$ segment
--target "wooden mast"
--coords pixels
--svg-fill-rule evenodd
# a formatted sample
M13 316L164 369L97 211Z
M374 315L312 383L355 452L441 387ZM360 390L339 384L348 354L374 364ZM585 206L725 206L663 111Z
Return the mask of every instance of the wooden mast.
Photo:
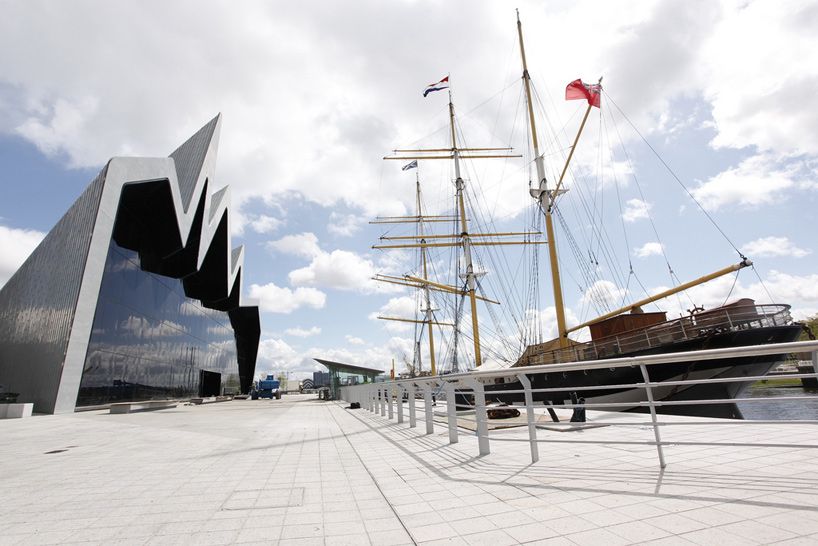
M457 146L454 109L450 90L449 93L449 105L451 140L455 171L456 198L458 203L461 232L460 238L463 249L466 266L466 282L470 303L475 363L475 367L481 366L482 362L479 333L476 299L475 295L476 287L476 275L474 270L471 252L471 239L468 233L468 223L466 215L464 196L464 182L461 175L460 164L460 153Z
M408 243L379 245L372 245L374 249L422 248L424 278L407 276L397 277L379 274L372 278L378 281L410 287L425 289L427 305L425 323L429 323L430 337L430 347L432 343L431 324L442 324L433 322L428 291L433 290L469 296L475 357L475 367L482 365L482 359L477 311L477 300L495 304L500 303L476 294L477 278L472 257L472 247L529 244L540 244L540 241L521 241L471 240L489 237L495 238L524 235L541 235L537 232L469 233L464 194L465 184L461 174L460 159L511 158L522 156L508 153L491 153L496 152L509 152L512 148L462 148L457 146L455 115L451 92L449 90L450 148L408 149L393 150L396 155L384 157L385 160L416 160L443 159L454 160L457 213L449 216L423 216L419 203L417 216L379 218L372 223L403 223L442 222L459 220L459 233L440 235L426 235L420 229L416 236L383 236L380 240L416 240ZM425 249L432 247L462 247L466 267L464 288L440 284L428 280L428 275ZM377 317L386 319L420 323L420 321L387 317ZM450 239L442 242L426 242L430 240Z
M699 285L714 279L752 265L752 261L747 258L743 258L741 262L731 265L709 274L696 279L661 292L595 318L578 325L572 327L567 331L572 332L591 325L643 306L698 285Z
M568 342L564 307L552 214L553 204L557 194L548 191L542 155L540 154L538 142L531 90L530 76L528 70L519 11L517 11L517 26L523 69L523 79L525 87L529 117L529 123L538 181L538 187L531 190L532 197L538 200L544 212L546 228L546 233L554 299L557 320L559 347L566 347Z
M589 102L578 130L554 190L548 190L544 170L543 159L539 151L531 91L530 76L528 72L520 18L517 9L517 25L520 49L523 67L523 73L529 116L529 122L539 186L530 190L531 195L540 203L545 215L546 230L559 335L559 346L563 348L569 346L568 333L572 332L661 299L751 265L752 261L742 256L742 261L699 278L638 301L567 329L563 301L552 218L553 207L558 196L565 192L562 185L569 166L593 105ZM602 76L597 83L601 84Z
M428 328L429 345L430 355L430 369L432 375L437 375L436 368L435 350L433 332L433 320L429 286L426 283L423 288L425 303L425 317ZM422 209L419 175L416 169L416 206L417 214L420 219L423 216ZM428 279L426 247L421 245L420 250L423 278ZM418 222L417 226L418 234L421 243L425 243L423 222Z

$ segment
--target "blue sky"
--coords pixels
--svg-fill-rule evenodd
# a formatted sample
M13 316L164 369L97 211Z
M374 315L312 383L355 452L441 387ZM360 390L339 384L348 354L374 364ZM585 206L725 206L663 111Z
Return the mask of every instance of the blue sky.
M317 368L310 358L316 356L384 368L412 352L412 330L371 318L379 313L413 315L412 293L368 281L377 272L401 274L413 271L413 255L371 250L383 228L366 223L375 216L413 212L414 172L400 172L400 163L380 160L396 146L446 146L446 95L420 96L425 85L450 73L461 130L471 146L512 145L526 157L516 161L467 164L470 193L498 229L520 230L532 226L527 190L530 162L519 109L520 77L514 9L497 2L370 1L342 2L227 2L2 2L0 77L0 239L0 283L6 280L112 155L165 156L217 112L224 114L215 188L229 183L233 191L234 244L246 244L245 295L261 301L263 331L259 371L289 371L299 377ZM584 107L561 99L565 84L579 76L589 82L604 74L603 112L593 110L560 205L576 241L592 240L582 204L596 203L618 264L630 261L649 293L669 285L666 263L656 252L660 243L681 282L737 262L738 255L623 119L612 98L736 246L756 262L756 270L724 278L662 305L672 316L693 304L712 306L739 295L791 304L796 318L818 314L818 277L815 232L818 191L818 110L810 103L818 90L818 2L520 2L530 67L542 106L540 128L550 180L558 169ZM564 234L559 236L569 317L579 321L593 315L590 301L632 299L641 295L631 282L628 293L607 282L628 276L600 260L596 287L580 281ZM451 166L421 162L424 200L429 210L444 214L451 203ZM546 333L554 330L552 301L543 268L537 312ZM492 294L523 292L528 278L524 275ZM487 290L502 272L485 255ZM435 253L436 266L445 269L446 253ZM521 256L510 251L504 263L517 264ZM481 322L492 323L487 310L480 310ZM515 335L506 319L505 335Z

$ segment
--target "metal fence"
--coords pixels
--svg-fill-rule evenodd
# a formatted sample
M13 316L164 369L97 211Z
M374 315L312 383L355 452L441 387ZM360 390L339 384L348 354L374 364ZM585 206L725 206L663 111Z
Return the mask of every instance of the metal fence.
M655 445L661 468L666 466L663 446L680 442L663 442L660 429L667 426L698 425L755 425L818 424L818 420L755 420L701 419L693 421L659 420L658 407L701 404L766 403L781 401L814 400L816 396L712 399L698 400L656 400L654 394L656 387L683 386L722 383L751 382L767 379L767 376L753 376L665 381L657 382L650 379L650 367L670 363L807 352L812 352L813 373L786 375L792 379L818 378L818 340L644 356L503 369L424 377L341 387L340 396L344 401L360 403L361 407L404 424L407 409L410 428L417 427L419 409L428 435L434 433L434 408L436 401L445 399L445 415L448 428L449 443L458 443L459 433L458 420L471 419L458 410L458 398L473 397L474 426L480 455L490 454L490 441L522 441L497 435L490 439L487 410L485 383L501 379L521 382L522 390L503 390L503 394L523 394L524 404L519 406L526 416L528 439L523 441L529 444L532 463L539 460L538 443L556 441L538 438L537 420L533 394L539 393L609 389L613 391L625 388L638 389L644 392L644 400L623 402L552 404L551 408L583 409L616 411L631 408L648 409L651 421L605 422L611 426L652 426L653 439L645 442L577 440L555 440L562 443L636 444ZM529 376L540 373L571 372L620 367L639 367L643 381L628 384L583 386L562 386L557 389L533 388ZM814 448L818 445L755 443L730 445L749 445L759 447L793 447ZM573 427L576 423L553 423L554 426ZM418 399L423 401L418 408Z
M790 306L782 304L767 304L763 305L747 304L734 304L712 310L655 324L645 328L605 337L596 340L578 343L562 349L547 348L550 344L529 346L519 360L519 365L529 366L556 363L566 363L615 357L624 354L653 348L671 343L675 343L707 337L717 332L722 333L791 324Z

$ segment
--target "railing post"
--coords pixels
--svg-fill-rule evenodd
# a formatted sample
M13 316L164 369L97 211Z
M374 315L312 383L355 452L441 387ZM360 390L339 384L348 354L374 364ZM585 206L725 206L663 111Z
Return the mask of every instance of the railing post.
M400 424L404 422L403 392L403 387L399 385L396 385L397 402L397 422Z
M423 383L421 387L423 391L425 411L426 434L433 434L434 430L433 418L432 395L432 391L431 386L427 383Z
M656 443L657 450L660 463L660 468L664 469L667 466L664 458L660 431L657 419L653 395L647 368L644 364L640 364L640 369L645 383L645 387L650 409Z
M446 392L448 425L449 433L449 444L458 443L457 419L456 406L456 396L454 383L446 381L444 381L444 387Z
M383 386L379 387L380 410L380 414L383 418L386 414L386 390Z
M536 425L536 419L533 406L533 395L531 389L531 384L529 378L524 374L519 374L519 382L523 385L529 435L529 438L532 463L536 463L539 459Z
M393 397L393 392L394 384L386 388L387 393L388 415L389 420L392 420L394 418Z
M409 423L410 428L415 428L416 426L415 385L414 383L409 383L406 388L407 388L407 398L409 410Z
M816 350L812 352L812 362L813 368L815 373L818 374L818 350Z
M482 383L474 379L470 379L468 383L473 389L475 401L475 409L476 431L478 437L479 455L486 455L490 454L490 448L488 434L488 428L486 407L485 394L484 388Z

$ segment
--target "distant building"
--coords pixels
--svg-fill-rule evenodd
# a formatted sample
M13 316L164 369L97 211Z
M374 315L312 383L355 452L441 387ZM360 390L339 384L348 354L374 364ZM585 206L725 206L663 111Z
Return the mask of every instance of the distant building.
M0 383L7 392L17 392L19 402L34 402L34 412L61 413L74 411L76 406L88 406L128 400L220 394L226 392L248 392L253 378L260 334L259 307L241 302L243 249L230 247L229 189L225 187L212 193L220 120L218 115L167 158L112 158L0 292Z
M312 388L328 387L330 383L330 379L329 372L315 371L313 373Z
M316 374L323 373L328 376L328 381L326 385L330 390L333 399L338 399L341 387L375 382L384 380L380 377L384 372L380 370L322 359L314 358L314 360L325 366L329 372L314 372L314 378Z

